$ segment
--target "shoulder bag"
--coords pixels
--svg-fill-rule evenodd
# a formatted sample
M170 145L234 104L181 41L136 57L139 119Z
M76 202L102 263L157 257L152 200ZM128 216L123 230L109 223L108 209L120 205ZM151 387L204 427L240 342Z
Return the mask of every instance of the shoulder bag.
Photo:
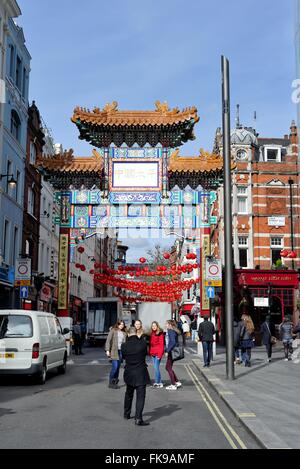
M277 341L276 337L272 336L269 326L267 323L265 323L271 338L270 340L272 345L276 345Z

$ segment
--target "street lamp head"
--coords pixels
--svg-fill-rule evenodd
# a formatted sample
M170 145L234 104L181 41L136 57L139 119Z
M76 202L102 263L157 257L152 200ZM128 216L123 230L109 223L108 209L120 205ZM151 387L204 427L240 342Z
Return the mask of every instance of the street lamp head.
M8 184L12 189L16 187L17 183L17 182L12 176L8 182Z

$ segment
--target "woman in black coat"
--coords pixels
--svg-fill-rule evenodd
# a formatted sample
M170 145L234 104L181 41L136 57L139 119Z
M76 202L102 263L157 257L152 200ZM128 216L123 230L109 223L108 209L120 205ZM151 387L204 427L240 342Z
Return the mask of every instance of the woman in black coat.
M266 349L268 357L268 362L271 362L272 354L272 349L273 345L272 341L272 337L275 337L275 326L271 321L271 317L272 316L268 315L265 320L261 327L262 339L263 344L266 346Z

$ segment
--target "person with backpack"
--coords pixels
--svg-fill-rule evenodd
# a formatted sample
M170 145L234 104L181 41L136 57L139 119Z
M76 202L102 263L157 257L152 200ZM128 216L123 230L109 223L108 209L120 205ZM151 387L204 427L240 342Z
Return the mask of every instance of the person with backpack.
M204 367L209 367L212 357L213 344L214 340L215 328L214 324L210 321L208 317L205 317L203 322L200 323L198 331L199 340L202 342L203 352L204 363Z
M166 323L166 346L165 350L167 358L166 369L170 377L171 382L170 386L166 387L166 390L176 390L183 385L178 379L173 369L174 360L172 356L172 351L175 347L179 347L179 337L183 338L174 320L168 320Z
M149 354L152 358L155 374L155 381L153 385L154 388L163 388L163 384L161 380L160 365L161 360L164 354L164 343L165 341L163 332L159 325L156 321L152 321L151 330L149 350Z
M268 358L268 362L271 362L272 356L272 350L273 344L274 346L276 342L275 335L276 331L275 330L275 326L271 321L271 316L267 315L264 322L261 327L260 331L262 335L262 342L266 347L267 354Z

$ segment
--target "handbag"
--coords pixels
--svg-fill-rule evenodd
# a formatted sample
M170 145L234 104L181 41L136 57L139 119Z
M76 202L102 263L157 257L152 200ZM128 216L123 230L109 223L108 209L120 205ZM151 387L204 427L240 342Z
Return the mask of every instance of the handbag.
M268 329L269 333L271 337L270 341L272 345L276 345L277 341L276 337L272 336L271 333L270 329L267 323L265 323Z
M176 361L180 360L184 358L184 349L183 345L177 345L172 349L171 354L171 356L173 361Z

